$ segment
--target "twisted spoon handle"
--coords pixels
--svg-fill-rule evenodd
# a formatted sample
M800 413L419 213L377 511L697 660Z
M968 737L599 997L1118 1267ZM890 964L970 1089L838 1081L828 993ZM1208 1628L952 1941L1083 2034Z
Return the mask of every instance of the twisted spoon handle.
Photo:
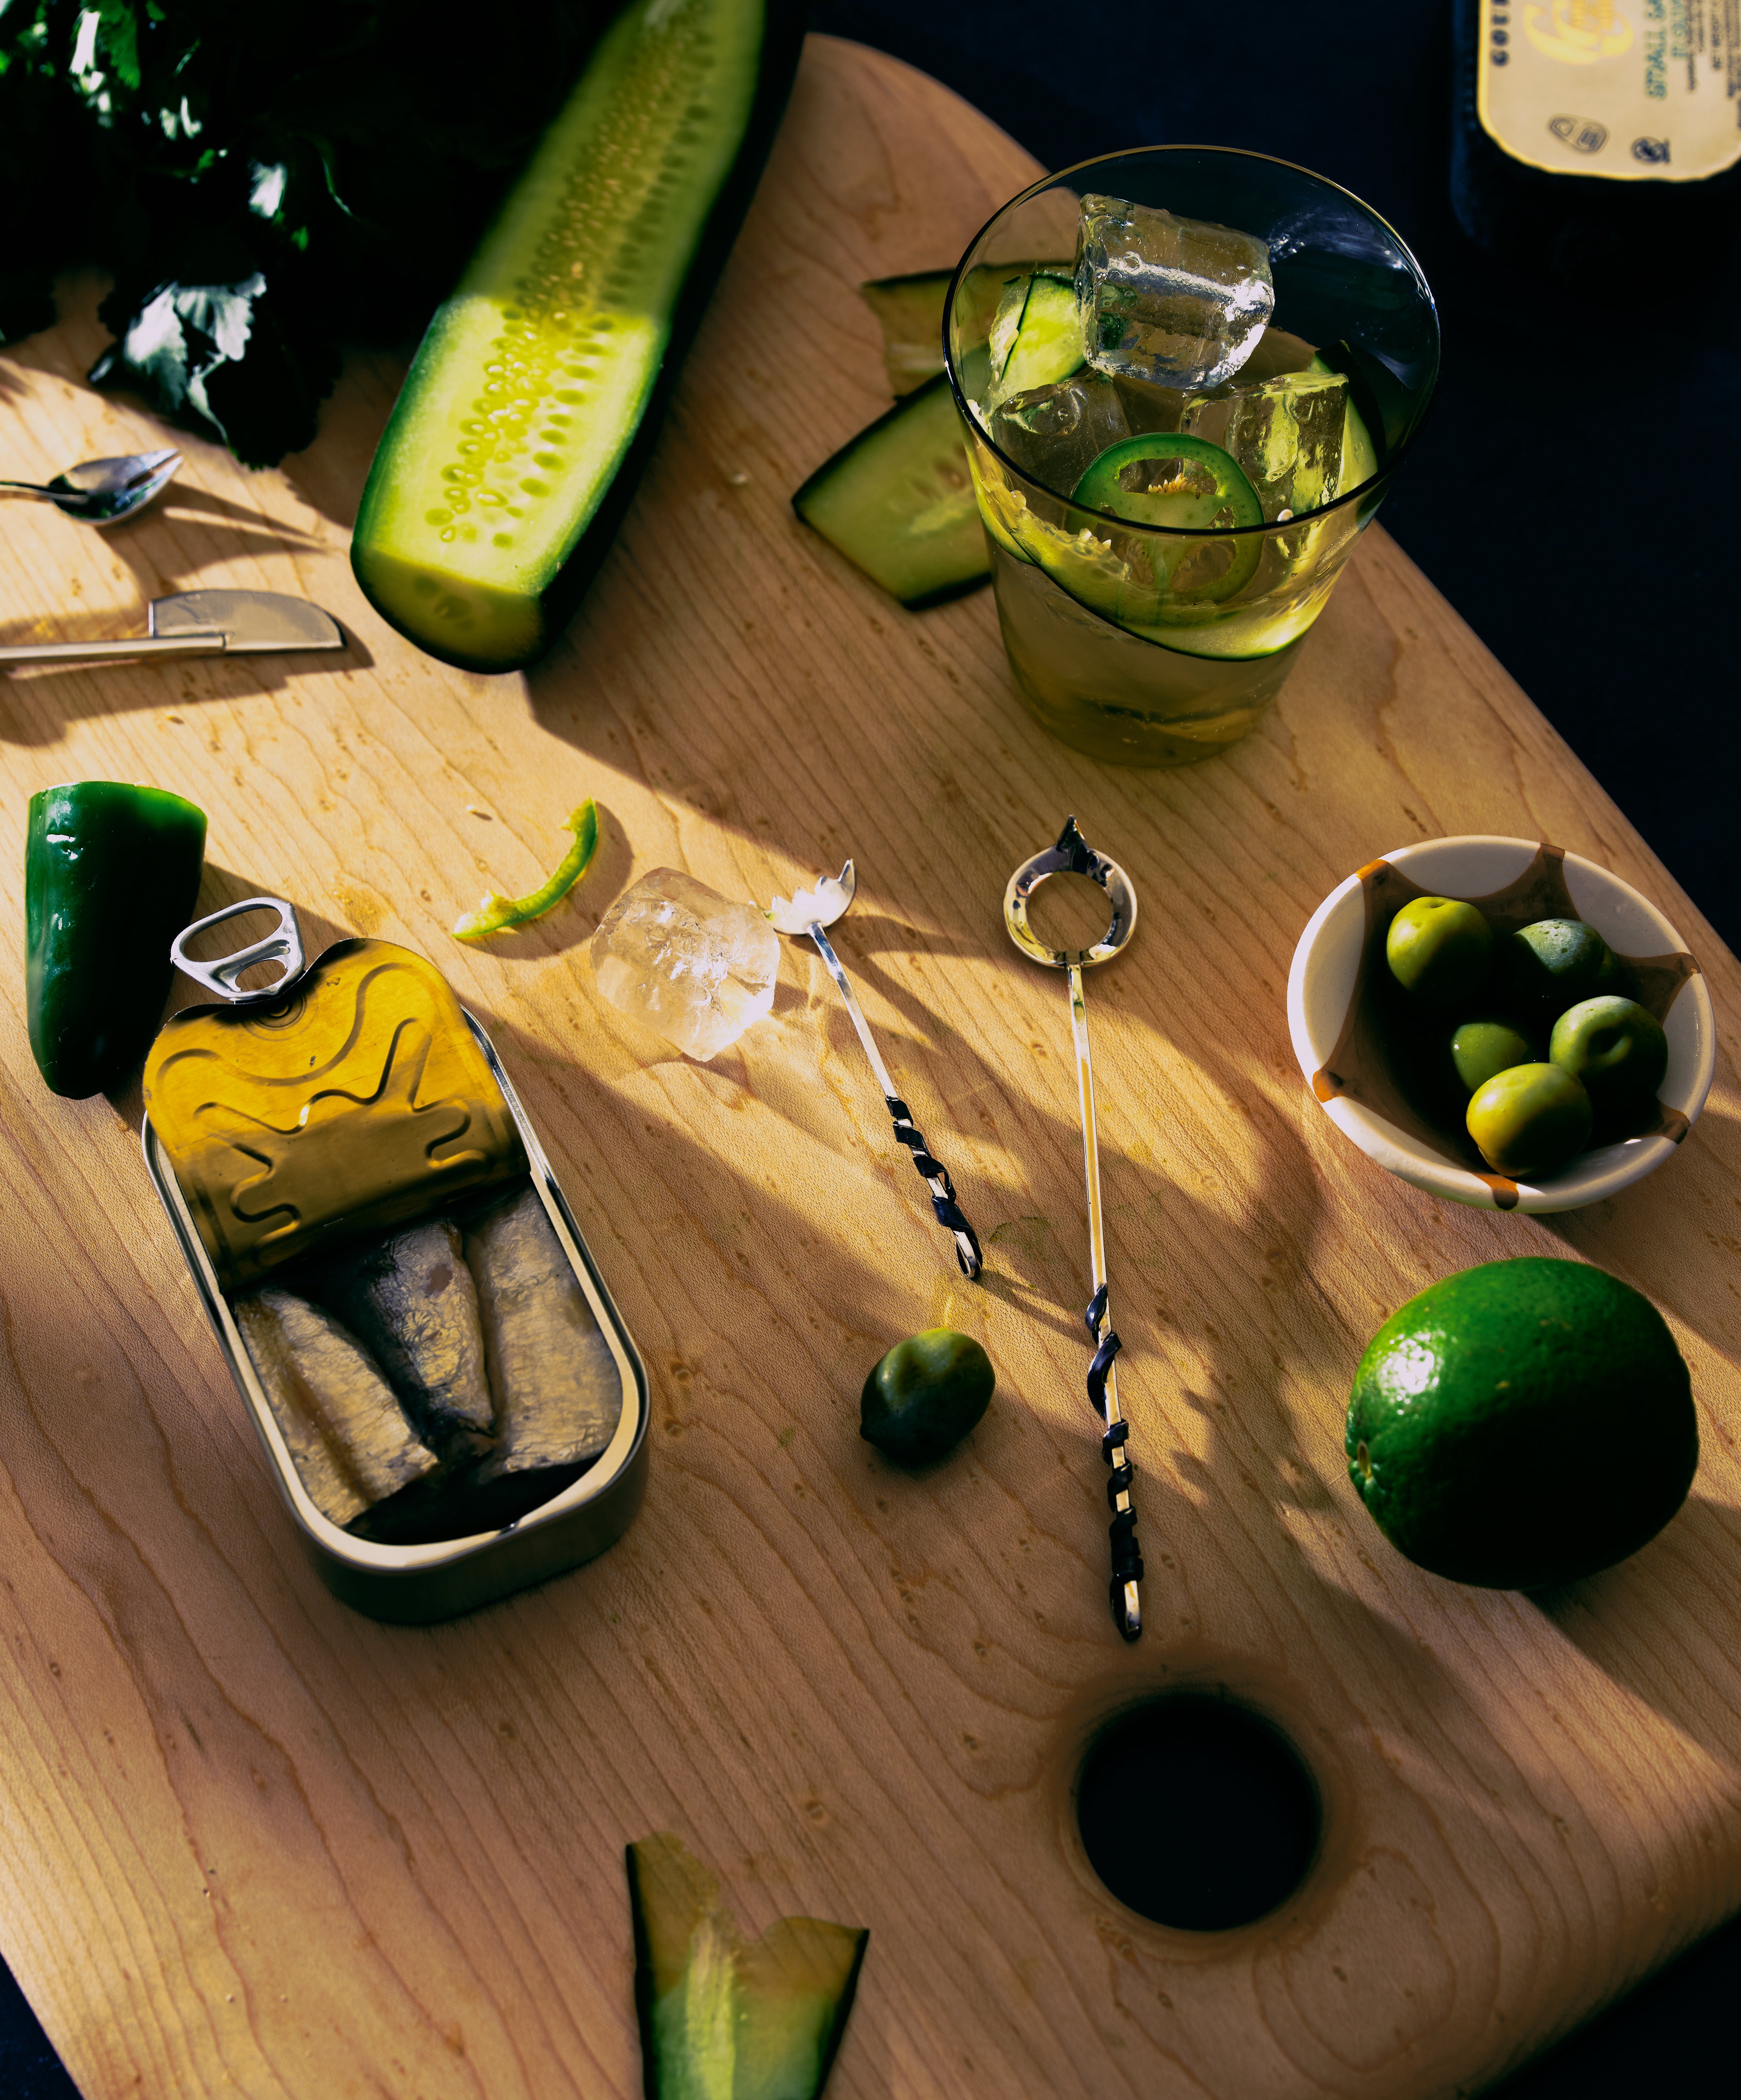
M1119 1408L1115 1361L1122 1344L1115 1330L1100 1331L1108 1314L1108 1290L1092 1068L1081 966L1072 963L1068 970L1074 1046L1077 1056L1092 1273L1096 1288L1083 1317L1096 1349L1086 1379L1090 1400L1105 1426L1101 1455L1111 1471L1107 1498L1112 1511L1110 1603L1116 1626L1127 1643L1139 1639L1141 1630L1140 1590L1144 1567L1135 1536L1136 1518L1130 1492L1135 1474L1124 1452L1130 1431Z
M953 1234L959 1267L969 1280L976 1280L981 1271L984 1259L977 1236L959 1206L950 1175L929 1151L923 1135L914 1124L906 1103L898 1096L849 982L821 923L813 921L806 929L841 995L892 1117L895 1137L911 1154L915 1167L928 1184L936 1220Z
M1100 1329L1107 1315L1108 1286L1100 1284L1084 1314L1085 1325L1097 1347L1086 1379L1091 1402L1107 1427L1102 1439L1102 1458L1110 1470L1107 1489L1108 1505L1113 1513L1109 1527L1111 1555L1110 1601L1116 1625L1126 1641L1135 1641L1141 1632L1139 1590L1145 1569L1135 1535L1136 1517L1131 1495L1135 1471L1126 1453L1130 1424L1118 1414L1115 1384L1110 1409L1108 1404L1108 1384L1113 1361L1122 1347L1119 1335L1109 1327L1103 1338Z

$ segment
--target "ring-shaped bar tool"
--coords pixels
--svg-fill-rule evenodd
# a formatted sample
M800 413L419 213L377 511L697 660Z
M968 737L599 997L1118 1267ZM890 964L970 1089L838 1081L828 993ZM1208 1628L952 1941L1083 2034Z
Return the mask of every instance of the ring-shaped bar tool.
M214 995L235 1004L276 1000L306 969L306 953L294 907L288 902L272 897L255 897L231 905L186 927L171 945L171 957L175 967ZM209 961L196 960L187 953L187 945L196 936L245 914L267 909L278 914L279 925L262 938L227 955ZM282 974L271 984L255 989L243 989L237 980L250 967L266 961L282 964Z
M1129 1425L1121 1414L1115 1362L1122 1343L1110 1324L1093 1080L1083 986L1083 969L1112 959L1127 945L1136 926L1137 899L1127 876L1117 863L1088 845L1071 815L1053 846L1025 861L1012 876L1004 896L1005 924L1015 944L1031 961L1067 973L1081 1109L1093 1293L1083 1317L1095 1350L1086 1378L1089 1400L1103 1423L1102 1456L1109 1470L1108 1485L1111 1568L1109 1596L1114 1622L1126 1641L1135 1641L1141 1633L1140 1584L1144 1570L1135 1536L1136 1517L1131 1498L1134 1471L1128 1458ZM1042 881L1064 871L1086 876L1107 893L1113 914L1106 937L1089 948L1073 952L1042 944L1028 923L1028 902Z

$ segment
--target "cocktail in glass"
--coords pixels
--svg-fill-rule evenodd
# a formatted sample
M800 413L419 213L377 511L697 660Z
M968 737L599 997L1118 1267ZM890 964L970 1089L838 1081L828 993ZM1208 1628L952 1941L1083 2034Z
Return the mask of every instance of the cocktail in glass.
M1078 748L1128 765L1179 765L1209 756L1246 734L1284 681L1360 532L1375 513L1425 414L1439 368L1438 319L1426 280L1404 244L1377 214L1340 188L1285 162L1226 149L1170 146L1102 157L1045 179L1011 201L976 236L958 267L945 311L945 351L991 554L1002 632L1018 690L1042 725Z

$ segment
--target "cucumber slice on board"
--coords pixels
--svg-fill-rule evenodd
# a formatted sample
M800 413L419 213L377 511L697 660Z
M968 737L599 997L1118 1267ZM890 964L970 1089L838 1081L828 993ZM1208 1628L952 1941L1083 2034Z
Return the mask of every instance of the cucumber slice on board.
M1063 380L1081 368L1085 362L1080 308L1073 284L1067 278L1038 272L1007 285L991 328L990 340L994 401Z
M942 333L946 295L954 272L945 269L868 281L858 286L861 295L875 314L883 330L885 366L892 392L898 400L944 368Z
M353 538L352 565L366 595L386 619L427 652L469 669L506 671L534 660L560 633L603 557L649 453L670 386L741 221L787 97L801 42L804 11L792 0L635 0L615 20L456 291L432 321L374 458Z
M857 566L910 609L920 609L963 594L989 579L990 564L959 419L945 374L938 373L863 430L813 474L791 499L796 512Z
M818 2100L844 2032L868 1939L868 1931L804 1917L779 1919L757 1943L746 1944L721 1899L717 1880L668 1832L632 1843L626 1852L636 1952L635 1995L643 2050L644 2090L648 2100Z

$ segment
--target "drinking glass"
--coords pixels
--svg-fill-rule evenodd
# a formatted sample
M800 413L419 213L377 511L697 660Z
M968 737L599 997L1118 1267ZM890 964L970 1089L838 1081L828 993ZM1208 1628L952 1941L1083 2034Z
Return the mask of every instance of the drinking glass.
M1421 422L1438 374L1439 336L1432 293L1409 249L1379 215L1337 185L1285 161L1230 149L1179 145L1100 157L1038 182L1003 207L971 243L955 273L945 311L945 349L990 548L1002 633L1018 690L1038 721L1067 743L1100 757L1137 765L1179 765L1211 755L1247 734L1283 682L1361 531L1375 514ZM990 436L991 333L1007 285L1036 269L1067 277L1074 271L1080 199L1086 193L1115 198L1255 236L1268 244L1276 302L1265 335L1230 383L1236 388L1307 366L1341 371L1370 443L1345 443L1340 471L1348 483L1319 508L1264 524L1188 530L1141 524L1072 500L1073 489L1034 479Z

